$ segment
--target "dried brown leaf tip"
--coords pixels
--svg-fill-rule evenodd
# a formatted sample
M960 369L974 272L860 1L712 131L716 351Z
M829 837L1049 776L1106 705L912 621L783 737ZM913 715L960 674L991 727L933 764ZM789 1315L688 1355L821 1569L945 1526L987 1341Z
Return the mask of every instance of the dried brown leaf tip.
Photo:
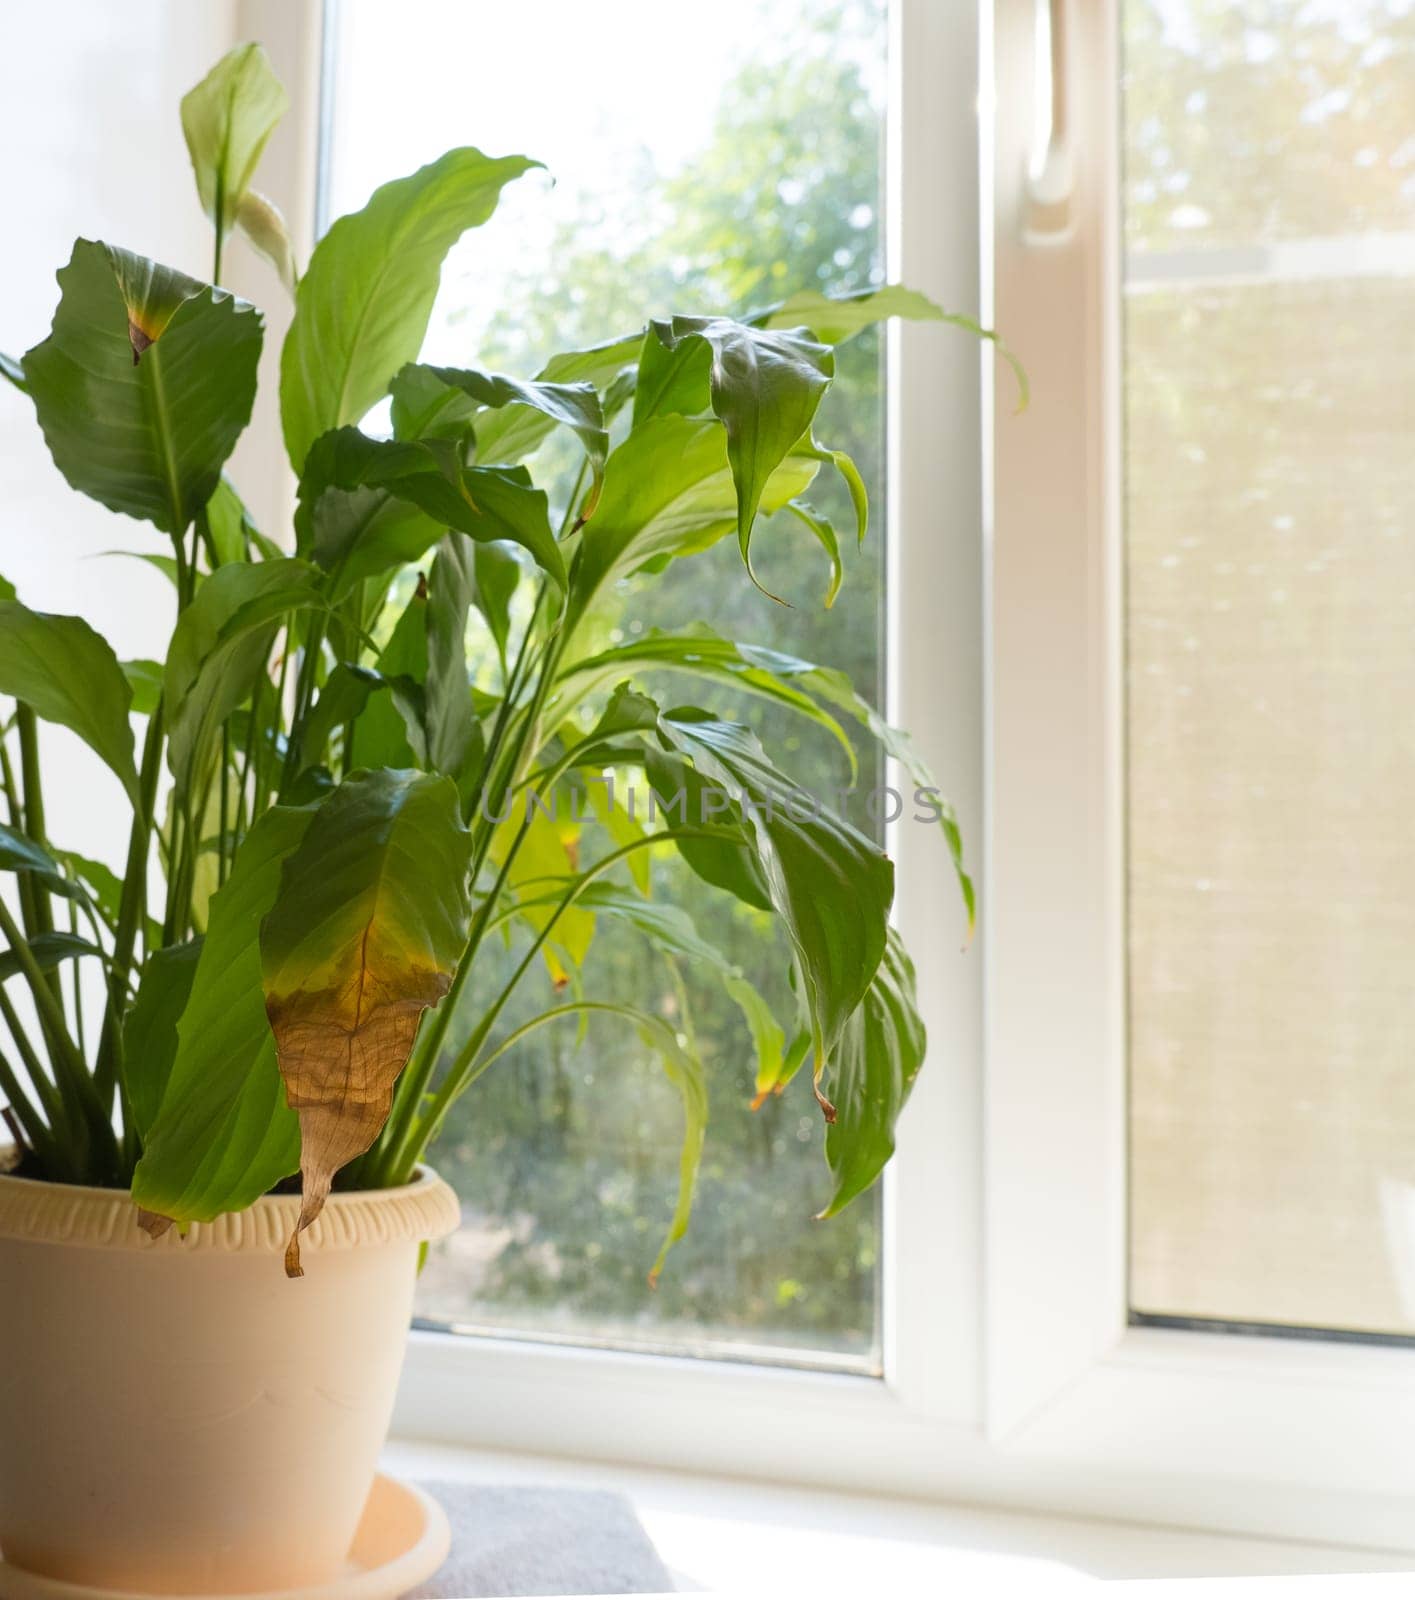
M137 1214L137 1221L140 1228L154 1240L159 1239L168 1232L173 1225L172 1219L155 1212L139 1207Z
M443 998L451 976L441 972L394 971L381 977L361 963L342 986L313 993L297 992L281 999L268 998L267 1006L288 1101L297 1114L301 1133L302 1208L285 1254L285 1270L289 1277L301 1277L300 1235L321 1213L337 1171L369 1148L388 1119L395 1082L411 1051L423 1009Z
M289 1104L297 1113L301 1134L302 1207L284 1259L288 1275L301 1276L300 1236L322 1211L337 1171L371 1147L390 1114L394 1084L411 1053L422 1012L445 995L467 938L470 838L461 821L457 791L449 779L420 773L380 771L353 774L321 805L282 871L280 891L259 935L266 1006Z

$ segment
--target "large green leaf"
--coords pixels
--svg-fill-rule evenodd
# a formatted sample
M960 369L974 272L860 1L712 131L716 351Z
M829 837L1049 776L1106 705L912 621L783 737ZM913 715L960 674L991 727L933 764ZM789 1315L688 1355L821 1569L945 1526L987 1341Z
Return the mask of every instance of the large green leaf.
M311 452L301 484L301 503L297 515L302 550L308 548L318 563L331 573L331 599L337 601L357 580L418 559L450 527L480 541L509 540L524 547L557 584L565 586L564 561L549 523L548 498L532 485L524 468L464 467L455 440L377 440L347 426L320 438ZM390 516L377 499L336 501L333 517L323 515L332 495L349 495L378 490L426 514L415 519Z
M181 1223L210 1220L223 1212L244 1209L299 1167L299 1128L286 1102L262 990L259 933L261 922L276 899L283 864L305 834L312 814L308 810L275 806L260 818L238 849L228 879L211 901L207 929L188 1002L177 1025L177 1048L167 1085L135 1174L132 1196L143 1209Z
M416 772L355 772L323 803L283 872L279 894L261 926L260 943L266 1005L289 1103L299 1116L303 1207L286 1255L286 1273L300 1275L298 1234L320 1213L336 1171L370 1146L390 1114L393 1084L408 1059L422 1012L445 995L468 934L470 835L461 823L456 789L449 780Z
M128 1012L123 1024L125 1098L138 1135L145 1140L157 1117L176 1056L178 1041L177 1026L191 994L203 941L199 938L154 951L145 962L136 999Z
M109 644L81 618L33 612L16 600L0 600L0 693L28 703L39 717L66 726L81 737L118 776L135 807L141 804L128 714L133 696L129 682Z
M26 354L23 365L41 427L56 464L71 485L113 509L148 521L170 534L180 535L215 491L222 467L251 414L262 335L260 314L249 304L137 255L81 239L58 277L62 293L49 338Z
M670 323L652 323L652 330L666 350L675 351L701 342L711 349L709 372L711 404L727 433L727 449L737 496L737 534L742 558L755 582L750 553L751 533L769 480L800 440L807 436L822 397L834 374L833 352L809 337L805 331L770 331L722 318L674 317Z
M656 417L634 431L608 458L604 490L595 516L584 530L572 584L572 615L582 616L605 585L658 559L687 554L706 548L738 526L737 500L724 428L714 420L695 420L677 414ZM772 512L805 490L818 470L816 461L793 453L783 461L760 495L761 508Z
M520 379L476 370L426 366L408 366L393 379L392 388L395 432L400 439L418 439L446 432L454 419L466 415L457 404L459 397L492 414L508 407L523 407L575 433L583 445L592 472L593 492L587 506L591 512L601 486L609 439L597 391L589 382L562 383ZM479 448L478 460L486 464L498 459Z
M772 905L784 923L802 973L813 1029L818 1077L846 1021L863 997L884 953L888 912L893 898L893 866L880 848L777 771L750 730L690 708L663 714L659 727L666 742L691 760L702 778L739 800Z
M890 928L884 956L858 1009L846 1020L832 1059L827 1088L835 1114L826 1131L826 1156L835 1182L832 1196L822 1215L832 1216L874 1183L895 1149L894 1125L909 1095L925 1054L926 1032L917 1010L914 970L896 931Z
M256 247L269 257L290 288L294 287L293 258L283 220L267 198L252 191L252 180L266 143L287 108L288 99L260 43L248 43L232 48L181 102L181 120L202 206L224 238L239 224Z
M491 158L471 147L453 150L407 177L382 185L362 210L336 221L314 252L297 294L295 315L281 355L281 408L287 454L298 473L319 434L358 421L385 393L396 371L418 355L436 293L443 259L460 235L491 217L504 185L538 164L522 156Z
M249 696L264 666L283 617L321 603L319 575L309 564L292 557L251 565L239 564L221 567L203 582L179 619L169 648L164 678L169 733L168 760L180 797L204 786L222 721Z

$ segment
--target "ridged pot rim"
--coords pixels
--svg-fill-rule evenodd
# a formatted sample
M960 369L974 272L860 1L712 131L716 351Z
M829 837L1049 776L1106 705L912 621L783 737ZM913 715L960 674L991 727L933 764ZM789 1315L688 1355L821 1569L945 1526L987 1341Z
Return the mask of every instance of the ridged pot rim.
M301 1202L298 1195L265 1195L244 1211L223 1214L210 1222L190 1224L184 1236L174 1227L155 1240L138 1225L138 1209L127 1191L61 1184L0 1171L0 1239L120 1251L200 1254L282 1253L297 1223ZM452 1188L429 1167L421 1166L410 1183L388 1189L331 1193L320 1216L301 1237L307 1249L341 1250L394 1242L436 1240L454 1231L460 1224L460 1208ZM0 1149L0 1167L8 1152Z

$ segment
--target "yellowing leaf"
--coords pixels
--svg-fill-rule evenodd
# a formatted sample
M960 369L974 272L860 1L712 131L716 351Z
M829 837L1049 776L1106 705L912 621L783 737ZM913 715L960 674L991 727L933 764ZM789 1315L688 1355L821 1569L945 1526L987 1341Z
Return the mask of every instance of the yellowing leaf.
M266 1008L290 1107L299 1115L303 1208L286 1252L286 1274L300 1276L299 1234L320 1214L337 1170L371 1146L388 1117L395 1080L408 1059L422 1013L445 995L468 936L470 836L460 821L457 792L450 780L413 771L355 772L323 803L285 867L277 900L262 924L260 939Z

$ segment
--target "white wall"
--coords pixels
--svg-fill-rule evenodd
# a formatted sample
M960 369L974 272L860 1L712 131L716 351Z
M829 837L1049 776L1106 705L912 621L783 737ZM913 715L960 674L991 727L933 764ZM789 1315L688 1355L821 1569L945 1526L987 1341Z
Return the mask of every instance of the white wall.
M78 236L102 239L157 258L205 280L211 272L211 231L198 203L179 123L178 100L239 37L259 36L263 21L277 34L292 34L313 14L312 0L297 0L280 8L238 7L236 0L48 0L48 4L6 8L3 37L8 68L0 108L0 213L5 219L5 249L0 252L0 350L17 357L46 335L58 294L55 276ZM109 639L120 658L163 658L173 613L170 586L143 562L102 556L113 548L168 553L170 542L146 525L113 513L68 488L48 456L27 398L0 381L0 572L17 585L21 599L37 609L80 613ZM46 790L51 836L56 842L120 864L128 825L128 810L116 781L63 730L46 730ZM241 246L229 252L229 286L273 310L262 377L268 387L286 316L283 291L266 267ZM263 524L280 508L286 485L256 448L243 446L233 469ZM310 131L306 120L277 138L287 150ZM260 436L269 439L272 422L267 403ZM278 199L291 205L278 180L270 184ZM282 39L270 43L280 63Z

